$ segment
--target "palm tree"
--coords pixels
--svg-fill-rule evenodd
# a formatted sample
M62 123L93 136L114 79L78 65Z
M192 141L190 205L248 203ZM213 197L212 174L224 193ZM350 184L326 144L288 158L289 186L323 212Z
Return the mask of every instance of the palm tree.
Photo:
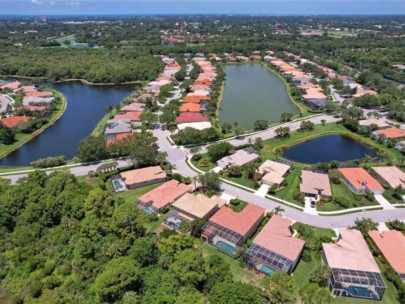
M273 211L274 214L278 215L282 214L280 213L286 211L280 206L278 206L274 208Z

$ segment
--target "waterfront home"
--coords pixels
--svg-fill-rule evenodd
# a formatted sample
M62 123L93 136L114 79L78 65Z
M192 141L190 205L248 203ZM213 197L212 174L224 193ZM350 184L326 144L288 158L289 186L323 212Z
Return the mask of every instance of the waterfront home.
M128 119L123 119L117 120L113 119L114 120L108 120L105 126L104 133L107 141L108 140L115 139L118 134L128 133L132 132L131 123L132 122Z
M128 120L131 122L141 122L141 117L143 113L141 112L127 112L119 114L118 114L114 116L114 120ZM139 124L136 125L139 126Z
M41 112L47 109L46 108L45 106L24 106L23 109L30 112Z
M7 127L11 129L17 128L18 127L22 124L29 121L29 120L33 118L25 116L24 116L12 116L8 117L1 119L1 122Z
M37 88L33 85L28 85L30 86L23 86L18 89L18 92L22 92L24 94L32 93L33 92L37 92Z
M384 257L390 265L395 271L401 279L404 284L405 282L405 237L403 233L399 231L393 230L385 231L381 233L375 230L367 232L376 245L381 252Z
M16 91L17 93L18 89L22 86L22 83L19 81L13 81L15 82L11 82L1 85L0 87L0 91Z
M43 97L45 98L50 97L48 98L52 97L53 97L53 93L52 92L44 91L32 91L24 94L26 95L24 96L29 97Z
M342 174L344 183L350 188L350 190L356 193L363 193L367 191L373 192L375 194L382 194L384 191L384 189L378 181L368 173L365 169L361 168L339 168L338 171Z
M209 220L203 227L201 237L202 241L206 242L214 246L220 250L230 255L235 255L242 247L246 240L254 234L263 218L266 210L253 204L248 204L239 212L235 212L230 208L225 206L219 209Z
M199 80L194 82L193 85L201 85L212 86L213 84L211 80L209 79L205 79L203 80Z
M135 136L136 133L128 132L129 133L125 133L117 134L114 139L112 139L106 140L106 146L109 147L115 144L131 137Z
M182 112L176 119L176 123L179 124L185 123L202 122L207 122L208 120L207 116L204 115L200 113L192 112Z
M207 91L211 93L212 91L211 87L206 85L195 85L191 86L191 89L192 91L201 90Z
M23 100L23 105L28 105L26 106L33 104L39 104L50 103L54 101L56 99L53 97L40 97L32 96L30 97L24 97Z
M210 98L209 96L199 95L194 95L188 94L183 100L184 103L196 103L198 104L203 102L207 102L211 99Z
M212 125L210 122L206 121L205 122L201 122L187 123L183 123L178 125L178 129L181 130L182 130L189 127L192 128L199 130L203 130L208 129L212 127Z
M395 139L396 140L405 139L405 131L401 129L393 127L384 129L381 130L377 130L371 133L376 137L378 138L382 138L385 140Z
M337 243L323 243L322 260L324 264L330 267L331 273L328 284L333 296L343 296L376 300L381 300L385 291L386 286L382 277L381 272L362 235L358 230L340 229L340 236Z
M309 197L313 197L317 199L321 196L331 197L332 193L330 184L328 174L314 172L306 170L302 170L301 177L300 192L304 193L305 196Z
M145 108L145 104L144 103L140 103L134 102L129 104L128 104L122 107L121 110L121 111L130 112L144 112Z
M384 121L380 119L377 119L373 118L371 119L359 120L359 125L362 127L368 127L374 125L379 129L381 129L389 127L389 124L388 124Z
M388 166L384 167L374 167L372 168L385 182L389 184L391 188L395 188L399 186L400 186L405 189L405 173L398 168L399 167L391 166Z
M172 205L173 211L165 218L164 223L167 226L176 230L180 227L181 222L192 222L193 220L200 219L207 220L216 212L225 205L225 201L217 196L208 197L203 194L199 193L195 194L188 193L176 200Z
M183 104L179 107L179 111L182 112L199 112L201 111L201 107L200 104L194 103L181 103Z
M212 93L208 90L195 90L194 92L187 94L190 96L205 96L207 97Z
M167 206L171 204L177 199L184 195L192 189L191 186L180 183L176 180L170 180L147 193L141 196L136 203L137 207L145 211L145 213L150 214L156 212L160 214L164 211Z
M159 166L152 166L154 167L149 167L138 169L122 172L119 175L121 179L125 184L127 188L132 189L158 183L165 182L167 178L165 171Z
M270 275L277 271L291 274L295 268L301 256L305 243L303 240L292 236L292 232L290 228L292 224L292 221L279 215L274 214L269 221L258 234L254 239L252 244L247 251L245 257L247 265L263 274Z
M263 176L261 180L262 184L265 184L270 186L273 185L280 185L284 179L284 178L291 168L291 166L289 165L274 161L270 160L266 160L262 165L260 165L257 172Z
M238 166L242 166L248 163L253 162L259 159L260 157L260 153L255 150L251 148L247 148L239 150L237 152L229 156L226 156L221 159L217 161L218 166L224 169L230 166L234 165Z
M306 93L302 95L303 101L309 105L309 106L314 108L321 109L325 107L328 100L327 96L321 91L317 88L311 88L306 90Z

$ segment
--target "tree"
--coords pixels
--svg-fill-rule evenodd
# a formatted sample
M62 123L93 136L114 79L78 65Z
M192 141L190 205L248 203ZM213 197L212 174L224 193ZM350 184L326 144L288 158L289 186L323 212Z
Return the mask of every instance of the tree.
M156 245L156 241L150 236L146 237L138 238L133 244L131 248L127 254L136 261L141 267L145 267L156 264L159 259L159 251Z
M321 288L315 284L306 284L299 289L299 296L302 304L331 304L335 301L327 288Z
M176 252L174 257L174 261L170 264L169 269L173 274L174 278L178 280L181 285L191 285L197 288L201 288L202 283L206 280L204 261L201 252L195 250L195 249L190 248L180 251Z
M253 145L252 145L254 149L259 150L261 150L264 146L264 142L262 138L260 137L259 137L255 139Z
M282 138L286 138L290 137L290 128L288 127L280 127L275 130L276 136Z
M114 107L111 105L107 105L105 108L105 112L109 114L113 111Z
M393 196L398 199L401 200L402 198L405 194L405 189L401 186L403 185L399 185L394 189L393 194Z
M337 107L336 103L335 103L331 101L327 101L325 107L325 109L327 113L331 113L336 112L334 111L338 108Z
M78 149L77 156L82 162L87 162L100 160L105 159L109 156L106 147L106 143L104 137L102 136L97 137L93 136L88 137L83 139L80 144Z
M223 283L218 283L214 285L209 295L209 303L214 304L230 304L228 303L237 304L247 304L245 303L254 304L258 304L262 303L259 298L258 292L252 285L248 285L238 282L225 282Z
M4 125L4 124L0 122L0 142L6 145L9 145L14 143L15 141L15 134L13 130L5 126Z
M144 124L149 128L152 129L158 120L158 115L150 111L146 111L141 115L141 119Z
M324 119L323 120L322 118L321 123L323 127L326 123L326 120Z
M184 70L182 69L175 74L175 79L180 82L184 80L187 75L187 72Z
M288 303L295 304L296 302L296 293L294 287L294 282L292 278L286 274L277 272L271 276L267 277L262 280L261 285L264 291L264 296L268 299L270 303L281 303L290 304Z
M157 145L155 143L155 138L150 134L146 132L138 133L134 138L131 151L130 153L130 157L132 161L135 165L139 167L143 167L157 164L158 156L159 154Z
M287 122L291 121L291 120L294 115L294 114L286 112L284 112L281 114L280 121L281 122Z
M328 285L328 280L330 276L331 272L329 267L326 265L322 265L318 267L311 273L309 281L318 285L321 287L327 287Z
M97 277L94 283L93 289L97 299L100 302L115 302L120 300L127 291L135 291L139 289L140 285L140 272L138 267L134 261L127 257L121 257L110 261L107 265L105 270Z
M254 124L254 130L264 130L268 128L268 121L266 120L256 120Z
M232 124L231 124L228 122L224 122L222 125L222 131L224 134L229 133L232 129Z
M201 235L202 229L206 221L202 219L196 219L191 222L190 235L194 237L199 238Z
M226 172L229 177L241 177L243 173L243 168L241 166L233 165L227 168Z
M207 195L211 196L216 193L220 191L220 181L219 176L217 173L213 172L207 172L209 173L199 175L198 179L201 184L202 189Z
M314 129L314 123L310 121L302 121L300 125L299 131L310 131Z
M376 230L378 226L378 224L373 221L369 218L363 218L361 219L356 219L355 224L355 228L361 232L362 232L363 235L367 234L368 232L372 230Z
M226 142L221 142L219 143L213 144L209 146L208 145L207 151L208 157L209 155L211 161L215 163L218 160L228 155L233 148L233 147L230 143Z
M242 127L236 126L234 129L235 136L238 137L244 133L244 129Z
M342 86L344 87L340 90L340 94L345 97L351 97L353 93L353 91L351 87L349 86Z

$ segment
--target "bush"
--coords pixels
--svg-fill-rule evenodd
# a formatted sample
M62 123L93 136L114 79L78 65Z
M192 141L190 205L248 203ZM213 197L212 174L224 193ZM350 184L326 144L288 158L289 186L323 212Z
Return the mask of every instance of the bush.
M205 160L203 160L199 162L198 165L200 167L208 167L209 165L209 163Z
M34 167L35 168L46 168L60 166L66 164L66 160L65 156L61 155L62 156L50 157L39 159L30 163L30 165Z
M240 204L240 201L237 199L231 199L230 202L231 205L236 206Z
M41 282L37 281L36 281L34 282L33 282L29 289L29 291L32 297L37 298L41 297L42 291L43 286Z
M304 202L304 196L305 198L304 194L298 191L296 192L295 192L293 196L294 200L298 201L299 202Z
M268 193L269 194L275 194L277 189L278 188L276 184L274 184L269 188Z
M197 155L193 155L191 159L193 161L197 161L201 160L202 156L201 154L195 154Z
M351 202L348 199L344 197L335 197L334 199L335 203L336 203L342 207L345 208L351 208L352 206Z
M359 194L354 194L353 196L356 201L361 201L363 199L363 195Z
M311 262L312 260L312 256L310 252L311 251L305 250L304 249L302 256L302 260L306 262Z
M61 281L58 277L54 276L48 276L44 281L45 287L49 289L53 289L60 286L62 282Z

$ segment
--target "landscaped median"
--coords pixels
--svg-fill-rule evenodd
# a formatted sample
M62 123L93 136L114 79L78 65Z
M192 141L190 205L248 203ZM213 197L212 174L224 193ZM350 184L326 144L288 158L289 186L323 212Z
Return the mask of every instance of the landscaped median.
M67 101L65 96L61 93L55 90L51 90L56 98L60 100L56 107L58 109L52 115L49 120L49 122L44 125L39 129L30 134L16 133L16 140L14 144L8 145L0 145L0 158L2 158L14 151L29 141L37 136L55 123L63 114L66 109L67 105Z

